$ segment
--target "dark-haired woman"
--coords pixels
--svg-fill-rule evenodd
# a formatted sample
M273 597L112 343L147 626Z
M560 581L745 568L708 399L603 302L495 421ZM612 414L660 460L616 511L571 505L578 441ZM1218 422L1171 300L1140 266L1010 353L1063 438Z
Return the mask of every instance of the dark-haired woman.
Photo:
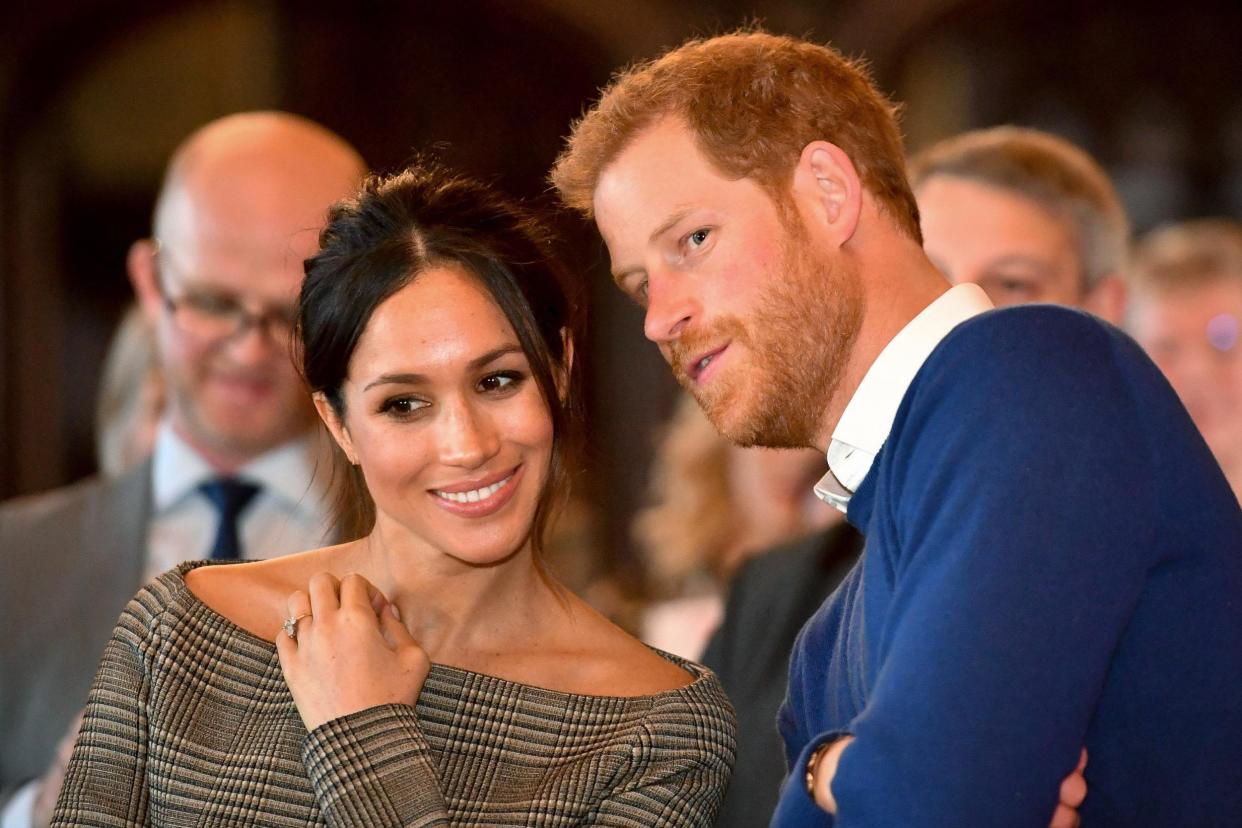
M472 825L711 825L724 792L733 755L733 716L716 678L699 666L648 650L556 584L539 563L540 541L562 473L575 395L572 308L542 233L529 217L481 186L429 169L368 182L358 197L335 208L302 289L300 330L304 370L321 415L368 493L363 516L370 529L359 541L261 562L221 566L183 565L152 582L129 604L107 648L60 799L55 824Z

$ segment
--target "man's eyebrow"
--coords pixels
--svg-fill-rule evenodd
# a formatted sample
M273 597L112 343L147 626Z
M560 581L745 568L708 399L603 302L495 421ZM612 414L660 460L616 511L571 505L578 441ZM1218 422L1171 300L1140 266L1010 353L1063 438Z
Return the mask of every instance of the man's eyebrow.
M364 392L376 386L388 384L398 384L415 385L427 383L429 379L424 375L410 372L384 374L370 382L363 388ZM504 356L515 353L522 353L521 347L516 344L507 344L487 352L482 355L471 360L467 365L467 370L476 371Z
M693 208L687 207L675 212L651 232L648 238L648 244L650 244L681 222L692 212ZM614 283L620 285L628 276L645 270L640 265L631 267L626 267L619 271L614 271L612 275Z

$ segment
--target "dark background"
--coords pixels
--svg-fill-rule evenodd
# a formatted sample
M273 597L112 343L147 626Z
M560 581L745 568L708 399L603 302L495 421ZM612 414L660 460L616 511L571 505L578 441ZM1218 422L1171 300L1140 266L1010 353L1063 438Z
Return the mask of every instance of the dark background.
M569 124L616 68L697 35L718 33L755 20L775 31L811 36L868 59L880 86L906 105L904 126L911 150L963 129L1010 122L1049 128L1087 146L1113 173L1140 230L1173 219L1212 214L1242 215L1242 3L1197 0L1181 3L908 0L902 3L708 0L459 0L455 2L281 2L274 0L211 2L80 0L0 12L4 46L0 61L0 498L43 490L93 472L93 411L99 368L113 327L130 297L123 261L129 242L149 232L149 215L165 161L179 140L204 122L238 109L279 108L303 114L330 127L357 146L375 169L390 170L425 150L528 199L551 201L544 178ZM584 492L598 507L599 555L624 573L631 565L626 526L641 494L655 429L671 406L675 388L653 346L641 338L639 315L608 285L604 250L588 226L563 216L570 258L587 283L593 311L587 349L592 441Z

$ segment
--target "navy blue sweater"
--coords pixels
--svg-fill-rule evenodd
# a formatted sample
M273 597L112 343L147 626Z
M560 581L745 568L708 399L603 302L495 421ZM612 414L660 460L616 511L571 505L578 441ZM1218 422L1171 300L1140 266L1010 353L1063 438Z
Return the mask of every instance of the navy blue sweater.
M1210 452L1164 378L1130 339L1085 314L1048 305L989 312L959 325L933 352L906 393L884 447L849 505L849 520L867 536L862 561L801 632L793 654L788 695L779 720L792 769L773 826L1046 826L1058 801L1058 787L1087 746L1089 793L1081 811L1084 828L1104 826L1242 826L1242 512ZM836 820L815 807L805 792L805 760L816 745L845 733L853 734L832 786L839 808Z

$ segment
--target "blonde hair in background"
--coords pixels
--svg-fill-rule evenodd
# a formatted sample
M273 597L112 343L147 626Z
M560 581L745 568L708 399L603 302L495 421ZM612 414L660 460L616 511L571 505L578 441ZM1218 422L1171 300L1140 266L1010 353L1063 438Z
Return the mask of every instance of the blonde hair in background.
M730 499L728 444L718 433L692 397L682 394L659 443L650 474L648 505L635 516L632 529L652 591L660 595L674 595L680 592L688 579L703 572L722 578L725 553L742 528Z
M1130 284L1137 291L1162 291L1194 287L1225 280L1242 282L1242 223L1226 218L1208 218L1164 226L1149 233L1136 244L1128 273Z
M934 176L943 175L982 183L1021 195L1069 221L1075 233L1085 290L1089 290L1106 276L1123 274L1129 240L1129 223L1123 206L1109 176L1085 150L1053 134L1026 128L1003 126L964 133L937 143L912 157L908 168L910 183L916 191Z
M95 413L97 462L103 474L110 477L118 476L148 457L153 447L155 434L165 404L163 383L159 369L155 336L147 320L136 306L131 306L125 313L111 341L105 360Z

